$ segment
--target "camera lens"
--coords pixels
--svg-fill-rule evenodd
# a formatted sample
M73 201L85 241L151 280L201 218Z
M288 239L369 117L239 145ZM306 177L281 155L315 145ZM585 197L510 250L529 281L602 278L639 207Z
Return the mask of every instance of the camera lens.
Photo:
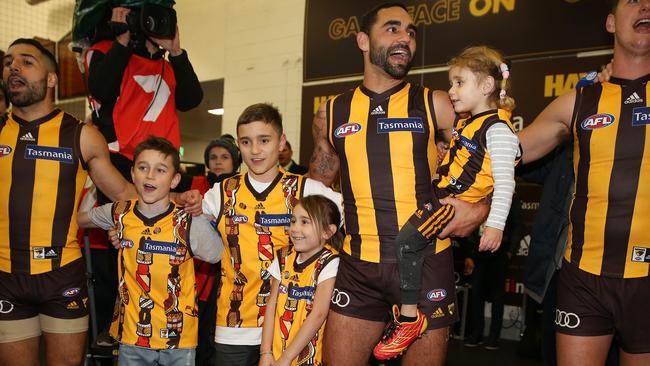
M152 32L156 29L156 24L155 19L151 16L147 16L144 20L143 25L145 29L146 30Z

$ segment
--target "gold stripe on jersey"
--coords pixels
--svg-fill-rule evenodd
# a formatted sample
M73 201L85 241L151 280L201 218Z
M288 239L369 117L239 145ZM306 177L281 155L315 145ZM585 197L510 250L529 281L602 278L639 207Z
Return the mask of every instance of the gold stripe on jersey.
M10 114L0 133L0 143L5 151L11 150L10 154L1 158L0 171L4 177L0 183L0 264L0 270L6 272L32 274L44 273L68 264L81 257L77 236L76 211L87 173L81 160L79 141L82 125L77 119L63 112L56 110L48 115L33 121L24 121Z
M226 179L221 184L222 210L216 227L224 240L224 252L222 257L227 259L222 261L222 279L217 301L217 325L222 327L243 328L261 327L264 320L266 305L271 288L269 267L274 257L274 251L289 244L288 231L290 217L294 206L303 193L305 178L280 169L278 175L265 191L259 193L254 190L246 173Z
M380 94L376 94L362 86L330 99L326 107L329 140L339 156L346 228L347 235L344 242L343 251L360 260L378 263L395 263L394 240L400 228L417 208L418 204L423 204L431 198L431 180L436 162L435 133L436 126L432 101L432 92L428 89L406 83L400 84ZM450 244L448 240L437 242L436 253L446 249Z
M614 78L609 82L578 90L572 128L574 143L574 157L575 191L570 213L569 242L565 257L571 263L592 274L621 278L634 278L647 276L649 268L644 252L650 253L650 233L646 230L650 222L650 151L646 119L650 116L647 81L650 75L640 79L629 81Z
M198 311L196 301L194 268L190 245L188 241L192 217L174 204L170 203L168 210L155 217L147 218L137 210L137 200L113 203L112 211L114 220L122 246L119 251L118 298L110 330L113 337L122 343L152 349L194 348L197 344L198 320Z
M374 204L370 180L366 174L360 173L369 171L368 154L358 153L365 150L365 144L367 140L368 128L361 128L361 130L355 134L359 137L352 143L346 143L344 147L347 166L353 166L358 173L348 174L349 186L354 187L354 192L355 202L357 209L357 223L361 236L364 232L374 233L378 231L376 219L372 212L374 209ZM363 94L358 87L354 92L351 103L357 107L350 111L349 119L364 126L368 126L368 111L370 107L370 99ZM379 251L361 250L359 258L366 261L375 262L379 261ZM363 238L363 247L374 247L378 248L380 244L378 236L367 236ZM346 235L343 246L343 250L348 253L352 253L351 242L351 236Z
M273 356L277 360L293 341L312 310L314 297L317 287L319 273L330 261L338 256L335 250L327 246L322 251L300 264L296 263L298 253L292 250L278 251L278 261L280 265L280 280L276 310L274 317ZM292 360L291 366L306 365L318 366L322 365L322 355L323 333L327 322L324 322L313 337L301 351L296 359Z
M435 112L433 109L433 92L426 88L425 89L426 93L431 93L431 98L427 98L425 92L424 102L426 114L427 116L431 116L431 118L427 119L429 126L430 131L437 131L437 126L435 122ZM428 144L427 155L429 157L436 157L433 159L428 159L429 165L429 170L435 173L438 167L438 152L434 133L434 139L432 144L430 139Z

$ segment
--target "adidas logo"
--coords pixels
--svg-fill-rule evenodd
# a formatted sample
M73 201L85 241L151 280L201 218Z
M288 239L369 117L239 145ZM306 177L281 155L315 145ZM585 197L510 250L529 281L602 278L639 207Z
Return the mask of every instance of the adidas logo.
M34 142L35 140L35 139L31 133L32 132L27 132L27 133L22 136L21 136L19 140L24 141L29 141Z
M147 228L141 232L141 235L151 235L151 232L149 228Z
M385 114L385 112L382 107L383 106L379 105L369 114L372 115L381 115Z
M265 208L262 203L258 203L254 208L256 210L264 210Z
M445 315L444 311L439 307L431 314L431 318L434 319L442 317L446 316Z
M50 249L49 251L45 253L45 258L56 258L58 257L58 253L53 249Z
M624 104L642 103L643 101L643 99L636 93L638 92L635 92L629 96L625 101Z

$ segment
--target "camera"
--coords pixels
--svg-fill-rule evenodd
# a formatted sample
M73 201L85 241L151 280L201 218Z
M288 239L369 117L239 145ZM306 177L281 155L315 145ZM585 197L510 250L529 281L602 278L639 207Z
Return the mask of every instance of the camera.
M128 30L134 35L141 33L147 37L167 39L173 39L175 35L177 22L176 11L171 8L151 3L144 3L140 9L132 9L127 16L127 20Z

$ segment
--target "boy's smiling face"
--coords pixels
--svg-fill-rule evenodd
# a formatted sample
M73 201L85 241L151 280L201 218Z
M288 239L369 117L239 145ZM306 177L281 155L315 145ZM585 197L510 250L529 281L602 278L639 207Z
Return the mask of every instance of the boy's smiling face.
M131 172L134 185L141 202L148 205L160 206L159 208L165 209L169 202L169 193L172 188L176 187L180 180L180 174L175 171L172 157L155 150L144 150L138 155Z
M277 176L279 160L279 151L284 147L286 139L284 134L280 134L273 126L272 124L261 121L253 122L239 125L237 129L238 138L238 142L243 162L247 165L250 177L260 182L271 182Z

